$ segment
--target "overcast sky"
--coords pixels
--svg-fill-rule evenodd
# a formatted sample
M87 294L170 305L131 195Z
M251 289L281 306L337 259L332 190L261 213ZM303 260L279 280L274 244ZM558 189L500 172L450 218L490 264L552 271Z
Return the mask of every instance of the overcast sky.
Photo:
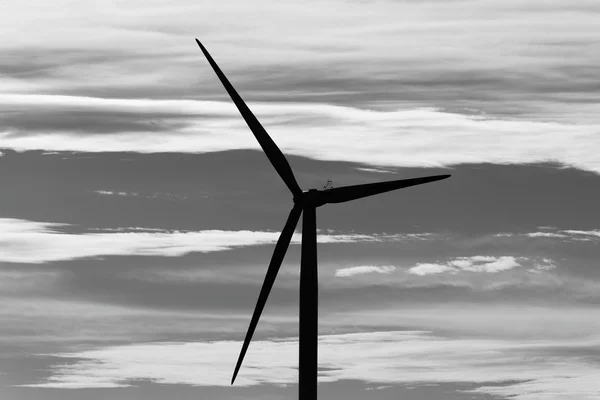
M336 186L450 173L450 179L344 204L324 206L318 210L320 303L319 395L326 399L489 400L588 400L600 398L600 89L600 4L595 1L439 0L221 1L111 0L3 0L0 7L0 398L9 400L194 399L297 399L299 225L234 387L229 383L273 248L291 206L291 198L193 40L200 39L286 155L302 189L321 188L329 179Z

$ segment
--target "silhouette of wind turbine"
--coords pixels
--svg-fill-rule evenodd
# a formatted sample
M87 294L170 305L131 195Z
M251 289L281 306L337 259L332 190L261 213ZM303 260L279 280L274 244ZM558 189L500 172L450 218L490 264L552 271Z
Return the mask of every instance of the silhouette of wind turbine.
M299 400L317 400L318 304L317 242L316 219L316 208L326 204L345 202L403 188L427 183L448 178L451 175L441 175L349 186L335 188L324 190L311 189L307 191L301 190L285 157L233 87L201 42L196 39L197 43L271 163L293 195L294 204L274 250L236 366L231 383L234 383L262 312L302 212L303 216L301 259L300 281L299 346Z

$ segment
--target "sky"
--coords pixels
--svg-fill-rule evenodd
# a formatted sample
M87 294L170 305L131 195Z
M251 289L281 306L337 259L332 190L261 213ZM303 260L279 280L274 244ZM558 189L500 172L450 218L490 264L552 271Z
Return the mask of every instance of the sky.
M331 179L333 187L448 173L452 178L348 203L323 206L317 210L319 275L319 397L335 400L459 400L584 400L600 398L600 156L600 29L600 3L593 1L408 0L254 1L79 0L5 0L0 3L0 183L0 397L7 400L268 399L297 399L298 299L301 223L295 234L235 384L229 384L271 254L293 201L193 40L201 40L288 159L302 189L321 188Z

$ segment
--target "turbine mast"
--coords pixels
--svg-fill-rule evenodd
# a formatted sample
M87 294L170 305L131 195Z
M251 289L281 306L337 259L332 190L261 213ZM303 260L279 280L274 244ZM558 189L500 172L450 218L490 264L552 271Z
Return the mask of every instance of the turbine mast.
M299 400L317 400L317 393L318 349L318 285L317 252L316 207L312 205L304 205L303 210L302 241L300 279L299 342Z

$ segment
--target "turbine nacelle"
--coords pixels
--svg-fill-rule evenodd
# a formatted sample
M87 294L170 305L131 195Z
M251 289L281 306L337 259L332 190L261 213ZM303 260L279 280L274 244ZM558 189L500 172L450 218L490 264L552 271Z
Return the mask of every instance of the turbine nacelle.
M319 207L327 203L323 196L323 191L316 189L311 189L302 192L300 196L294 196L293 200L295 204L303 208L308 207Z

